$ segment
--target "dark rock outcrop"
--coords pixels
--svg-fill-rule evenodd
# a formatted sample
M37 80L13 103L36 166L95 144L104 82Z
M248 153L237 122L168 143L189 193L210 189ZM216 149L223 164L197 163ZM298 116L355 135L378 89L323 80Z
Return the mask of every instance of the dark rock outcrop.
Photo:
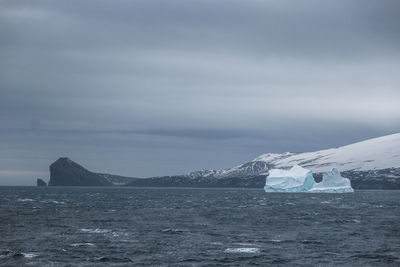
M110 186L114 184L108 180L104 177L98 174L89 171L78 164L74 162L68 158L62 157L50 165L50 177L49 186Z
M37 186L47 186L47 183L42 179L38 178L37 181Z

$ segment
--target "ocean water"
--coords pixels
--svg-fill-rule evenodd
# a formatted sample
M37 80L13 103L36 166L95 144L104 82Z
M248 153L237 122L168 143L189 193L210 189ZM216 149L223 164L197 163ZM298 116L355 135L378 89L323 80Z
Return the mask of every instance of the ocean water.
M353 194L267 194L261 190L237 189L94 188L76 188L0 187L0 266L196 266L298 265L321 266L400 266L400 191L358 191Z

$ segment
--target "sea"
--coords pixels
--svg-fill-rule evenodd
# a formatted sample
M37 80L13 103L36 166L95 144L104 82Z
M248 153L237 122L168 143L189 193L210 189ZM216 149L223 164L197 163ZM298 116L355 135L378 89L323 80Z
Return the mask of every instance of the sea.
M359 191L347 194L267 193L260 189L205 189L183 188L136 188L114 187L110 188L88 187L0 187L0 266L271 266L400 266L400 191Z

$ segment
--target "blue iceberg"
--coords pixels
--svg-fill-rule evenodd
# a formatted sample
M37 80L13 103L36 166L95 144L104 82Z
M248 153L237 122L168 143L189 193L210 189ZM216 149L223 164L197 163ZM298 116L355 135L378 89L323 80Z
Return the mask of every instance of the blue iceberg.
M351 187L351 183L349 179L341 176L340 172L335 168L328 172L324 172L322 180L320 183L315 183L313 187L311 188L310 192L319 193L347 193L354 192L353 188Z
M290 170L276 169L270 170L266 182L264 189L267 192L299 192L322 193L347 193L354 192L349 179L342 177L339 171L335 168L328 172L324 172L321 183L316 183L311 170L305 169L298 165L294 165Z
M267 178L266 183L264 188L266 192L307 192L312 188L315 183L315 181L311 170L308 170L298 165L294 165L290 170L274 169L270 170Z

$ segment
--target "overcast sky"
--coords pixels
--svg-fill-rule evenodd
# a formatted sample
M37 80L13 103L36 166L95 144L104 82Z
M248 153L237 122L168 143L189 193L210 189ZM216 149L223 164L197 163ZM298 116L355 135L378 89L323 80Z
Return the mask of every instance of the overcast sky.
M375 0L291 1L279 0L203 1L115 1L53 1L38 1L0 0L0 184L33 185L38 177L49 180L48 166L60 156L67 156L91 170L140 177L179 174L200 169L225 168L249 161L261 154L270 152L309 151L343 145L369 138L400 132L400 1Z

